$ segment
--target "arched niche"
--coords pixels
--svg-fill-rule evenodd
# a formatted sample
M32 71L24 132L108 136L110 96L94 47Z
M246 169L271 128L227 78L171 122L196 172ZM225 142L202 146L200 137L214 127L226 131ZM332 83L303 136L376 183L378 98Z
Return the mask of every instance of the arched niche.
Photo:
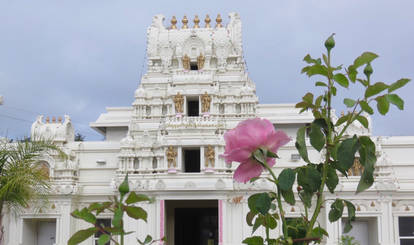
M191 60L192 61L196 61L198 56L200 56L200 54L204 56L205 54L205 45L203 41L199 37L195 36L191 36L186 40L185 41L183 47L183 55L187 55Z

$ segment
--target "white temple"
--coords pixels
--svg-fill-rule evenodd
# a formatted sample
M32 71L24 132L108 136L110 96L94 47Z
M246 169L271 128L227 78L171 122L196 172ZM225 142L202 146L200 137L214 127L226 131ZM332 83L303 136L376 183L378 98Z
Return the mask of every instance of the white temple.
M69 116L51 120L40 117L33 123L32 134L53 139L70 157L64 163L56 157L43 158L40 162L48 167L53 189L49 202L41 206L33 206L18 214L8 211L3 219L6 245L64 245L75 231L89 227L86 222L72 218L70 214L73 210L87 206L92 202L103 201L116 194L117 187L128 172L131 190L156 198L154 203L142 205L148 213L148 222L138 221L125 217L124 222L127 231L136 231L126 237L126 244L137 244L136 237L142 239L148 234L155 238L166 236L168 245L237 245L253 231L246 223L247 197L253 193L273 188L265 179L249 184L241 184L233 181L233 172L237 164L227 165L219 155L224 152L223 134L244 119L258 117L267 118L279 129L284 130L293 140L280 149L275 171L279 172L284 168L293 168L304 164L297 153L294 144L297 129L313 120L312 113L298 113L293 104L259 104L255 91L255 85L248 76L243 56L241 20L237 13L229 13L229 23L223 25L220 15L212 24L208 15L201 25L199 18L195 17L192 24L185 16L179 28L174 16L169 26L165 26L162 14L155 16L147 32L147 49L148 69L136 91L132 106L126 107L108 107L90 126L106 138L102 141L74 142L74 130ZM366 192L355 194L360 172L357 164L353 169L349 178L342 177L337 188L337 195L351 200L357 208L357 217L350 235L356 237L362 245L400 245L414 244L414 161L411 157L414 151L414 136L396 137L372 137L376 143L378 159L375 184ZM329 207L318 221L330 234L323 244L338 244L342 234L342 221L330 223L327 216ZM297 202L296 206L285 205L289 217L298 217L303 207ZM370 135L370 131L356 124L347 132ZM99 218L109 223L111 215L104 212ZM97 238L90 238L81 244L94 245ZM312 159L322 158L317 151L309 152ZM281 225L270 236L278 237ZM264 235L264 231L259 229L255 234ZM337 198L328 193L326 198ZM330 200L323 206L330 207Z

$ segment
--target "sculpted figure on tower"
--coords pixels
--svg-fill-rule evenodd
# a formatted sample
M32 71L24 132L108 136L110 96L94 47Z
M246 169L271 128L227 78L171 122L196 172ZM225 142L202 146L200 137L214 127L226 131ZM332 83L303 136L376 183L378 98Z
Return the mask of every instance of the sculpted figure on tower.
M178 92L174 97L173 101L175 105L175 109L176 113L183 113L183 109L184 99L183 95L182 95Z

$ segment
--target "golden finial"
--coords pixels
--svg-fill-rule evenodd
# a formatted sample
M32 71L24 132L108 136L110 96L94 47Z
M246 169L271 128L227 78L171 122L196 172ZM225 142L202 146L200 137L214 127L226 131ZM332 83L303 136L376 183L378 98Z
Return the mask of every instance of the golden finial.
M56 117L54 115L52 118L52 122L55 123L56 123Z
M211 20L208 14L207 14L205 18L205 24L206 22L205 26L206 28L210 28L211 27L210 24Z
M48 115L46 118L46 123L49 123L50 121L50 119Z
M216 27L222 27L222 23L221 25L222 19L220 14L218 14L216 20Z
M187 29L188 27L187 23L188 25L188 20L185 14L182 20L182 24L183 23L182 29Z
M62 117L60 115L58 118L58 122L61 123L62 121Z
M175 16L173 16L171 20L171 25L170 29L177 29L176 23L177 25L177 20Z
M198 15L195 15L194 22L194 28L199 28L200 19L199 19Z

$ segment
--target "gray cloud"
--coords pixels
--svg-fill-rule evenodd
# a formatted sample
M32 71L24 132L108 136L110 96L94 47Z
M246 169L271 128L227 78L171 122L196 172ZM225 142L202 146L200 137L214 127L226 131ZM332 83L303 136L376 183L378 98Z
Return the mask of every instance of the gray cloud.
M5 96L5 104L0 107L0 134L15 138L28 135L31 123L37 114L54 115L70 114L75 124L75 128L89 139L101 139L99 135L88 127L88 123L97 119L107 106L129 106L133 100L133 93L139 82L145 56L146 30L155 14L162 13L167 16L166 25L172 15L180 19L186 13L191 19L194 14L214 16L218 13L239 12L242 18L245 57L251 78L256 82L258 95L261 103L296 103L308 90L317 91L313 86L314 79L310 80L300 73L303 57L308 53L317 57L323 50L323 41L334 31L337 45L334 51L334 63L348 64L363 51L369 50L379 54L380 58L374 62L374 79L386 82L392 82L402 77L414 78L414 46L414 30L411 26L414 21L414 1L388 1L384 0L350 1L218 1L121 1L15 1L0 1L0 94ZM374 135L414 135L413 119L414 111L413 85L409 84L401 93L406 103L404 112L392 109L389 117L373 116ZM346 96L360 95L359 87L344 92ZM344 109L338 100L339 111Z

